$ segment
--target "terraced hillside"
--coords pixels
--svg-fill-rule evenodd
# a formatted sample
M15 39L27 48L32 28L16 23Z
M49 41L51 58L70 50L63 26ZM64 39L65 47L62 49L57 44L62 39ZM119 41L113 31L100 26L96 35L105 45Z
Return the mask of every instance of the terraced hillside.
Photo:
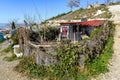
M67 22L73 20L81 20L81 18L94 19L100 19L98 18L107 19L105 18L109 19L112 15L109 11L107 6L102 6L100 7L85 9L83 9L81 8L75 11L66 13L63 13L49 19L43 22L42 22L41 26L45 27L46 26L52 26L56 27L57 25L57 27L61 25L59 23L63 22ZM47 25L44 25L45 24Z
M110 18L111 15L110 12L109 12L107 7L97 7L97 8L83 9L82 8L77 10L73 12L69 12L68 14L62 16L58 16L50 19L57 20L78 20L82 18L82 17L91 18ZM95 16L94 16L97 12L99 10L103 11L102 12L102 14Z

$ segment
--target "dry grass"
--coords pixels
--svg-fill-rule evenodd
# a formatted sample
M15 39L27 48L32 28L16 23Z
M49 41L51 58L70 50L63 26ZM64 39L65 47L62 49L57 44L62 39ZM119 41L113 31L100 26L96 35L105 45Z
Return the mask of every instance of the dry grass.
M73 20L71 19L78 20L82 18L82 17L91 18L110 18L111 16L107 8L108 7L100 7L96 8L84 9L79 9L75 11L59 17L54 18L57 20ZM94 16L98 10L106 11L104 13L95 17Z

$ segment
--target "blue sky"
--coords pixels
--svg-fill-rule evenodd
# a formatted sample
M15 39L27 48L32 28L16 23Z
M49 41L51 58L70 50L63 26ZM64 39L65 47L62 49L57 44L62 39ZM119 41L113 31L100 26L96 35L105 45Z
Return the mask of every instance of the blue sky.
M42 19L36 20L39 21L44 20L48 18L52 17L61 13L70 11L70 9L67 5L67 4L69 0L0 0L0 23L7 23L15 19L16 20L21 23L22 22L23 22L25 15L29 15L29 16L38 18L37 11L35 7L35 4L38 10L38 14L39 13ZM81 7L85 8L87 4L87 1L88 1L89 4L95 4L95 2L96 0L81 0L80 5L81 3ZM105 0L98 0L99 3L104 3Z

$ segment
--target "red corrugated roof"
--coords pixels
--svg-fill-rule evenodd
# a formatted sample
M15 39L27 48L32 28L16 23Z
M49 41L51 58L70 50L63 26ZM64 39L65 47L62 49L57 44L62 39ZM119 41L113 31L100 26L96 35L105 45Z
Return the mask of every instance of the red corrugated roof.
M106 20L90 20L92 21L79 22L72 22L60 23L61 24L79 24L85 26L94 26L92 27L96 26L95 27L102 25L105 21Z

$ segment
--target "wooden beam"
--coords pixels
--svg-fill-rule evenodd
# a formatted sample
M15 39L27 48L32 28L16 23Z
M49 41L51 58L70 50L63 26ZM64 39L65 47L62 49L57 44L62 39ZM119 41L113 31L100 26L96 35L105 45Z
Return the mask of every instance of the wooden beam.
M30 45L36 48L45 47L46 48L50 48L52 46L50 45L36 45L29 41L28 40L28 45Z

